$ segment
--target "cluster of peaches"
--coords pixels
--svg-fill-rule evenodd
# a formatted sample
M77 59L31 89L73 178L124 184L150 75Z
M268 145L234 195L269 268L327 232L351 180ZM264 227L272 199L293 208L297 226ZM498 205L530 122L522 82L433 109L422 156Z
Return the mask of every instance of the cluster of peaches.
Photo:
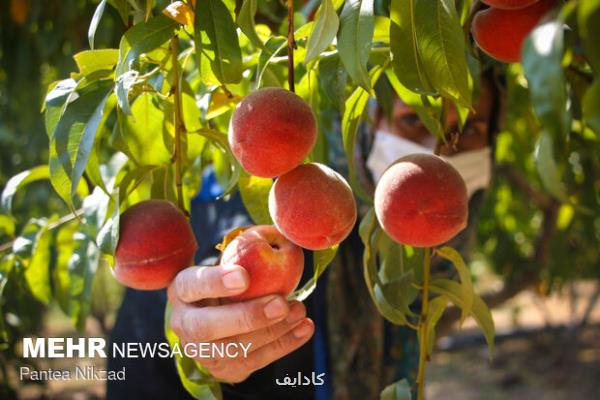
M471 29L473 37L479 48L496 60L508 63L517 63L521 61L521 52L525 39L546 14L558 4L558 0L481 0L490 7L478 12L473 19Z
M257 225L244 230L224 245L220 263L242 265L250 274L250 285L245 292L230 300L244 300L270 294L288 295L297 287L303 271L304 257L302 249L323 250L339 244L350 234L357 221L357 208L351 188L341 175L327 166L317 163L304 163L315 143L317 135L316 120L310 107L296 94L282 88L266 88L255 91L240 102L232 116L228 137L231 150L244 169L253 176L276 179L269 193L268 206L273 225ZM459 173L443 159L430 154L415 154L400 159L388 168L377 184L374 197L375 211L381 227L391 238L400 243L420 247L431 247L446 242L466 226L468 203L466 186ZM180 270L191 264L197 246L193 233L184 214L171 203L160 200L147 200L134 205L124 212L120 220L120 239L116 250L114 274L121 283L137 289L152 290L166 287Z

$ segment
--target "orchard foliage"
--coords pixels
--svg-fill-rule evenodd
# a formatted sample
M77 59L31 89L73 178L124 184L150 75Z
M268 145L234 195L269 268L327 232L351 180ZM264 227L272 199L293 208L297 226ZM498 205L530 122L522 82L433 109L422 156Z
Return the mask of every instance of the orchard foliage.
M362 184L356 158L360 125L370 122L367 103L374 97L389 114L394 92L415 108L424 125L442 141L448 107L457 108L462 128L467 114L480 91L480 71L491 68L505 98L502 107L502 130L497 139L496 157L498 174L487 197L478 228L480 251L511 286L522 288L535 284L547 290L577 277L598 278L600 230L600 51L600 0L560 1L525 40L520 64L503 65L490 59L475 46L469 33L474 14L485 6L476 0L325 0L293 3L293 44L289 46L287 8L275 0L201 0L193 1L129 0L102 0L96 4L87 31L88 48L73 54L75 68L68 77L62 68L49 87L43 104L48 159L3 181L0 224L0 286L0 334L11 347L17 339L8 335L5 316L25 314L23 304L10 303L8 293L47 305L55 301L80 329L90 312L91 288L100 261L112 258L118 241L119 214L135 203L151 198L169 200L183 208L199 190L205 169L213 168L227 196L238 190L255 223L270 223L266 198L273 181L247 174L233 156L226 137L235 104L254 90L269 86L288 87L289 80L314 111L318 129L316 145L307 159L329 164L338 144L344 151L349 183L367 211L359 229L365 247L363 276L380 313L393 323L414 326L419 318L408 308L424 285L423 260L428 260L430 251L394 244L379 227L372 206L373 194ZM492 347L494 326L487 305L474 293L470 271L456 251L446 247L433 250L434 255L450 260L456 270L457 280L434 278L428 284L431 294L428 328L420 339L430 353L434 340L436 323L450 304L461 309L461 319L474 316ZM47 180L64 204L62 216L23 212L15 219L12 206L32 182ZM177 365L185 387L198 397L219 396L219 388L194 360L180 359ZM315 252L315 277L293 297L307 298L337 248ZM7 62L5 51L0 79L3 102L13 75L19 74L16 64ZM97 46L98 38L105 25L124 34L112 46ZM405 381L385 389L385 398L400 398L407 388ZM14 14L13 25L33 23L35 15ZM43 139L32 126L26 137L34 143ZM22 101L30 116L38 105ZM6 42L8 29L2 28L2 40ZM167 329L170 342L178 339Z

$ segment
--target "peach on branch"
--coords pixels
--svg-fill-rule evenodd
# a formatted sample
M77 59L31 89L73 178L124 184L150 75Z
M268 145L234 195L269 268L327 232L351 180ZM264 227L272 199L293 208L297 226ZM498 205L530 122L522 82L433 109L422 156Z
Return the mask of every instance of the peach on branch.
M540 0L482 0L482 2L490 6L500 9L519 9L527 7L539 1Z
M241 294L227 299L233 301L242 301L272 294L278 294L285 297L295 289L301 278L304 266L304 257L302 249L288 240L272 225L258 225L245 230L226 245L221 258L221 264L235 264L244 267L248 272L250 279L249 287Z
M237 106L231 118L228 139L232 152L246 171L253 175L261 177L274 177L284 174L303 162L315 144L317 131L315 118L311 109L301 98L292 92L281 88L263 88L252 93L243 99Z
M153 290L167 287L176 274L182 269L192 264L197 245L193 232L184 213L170 202L162 200L147 200L136 204L126 210L120 217L119 238L115 254L115 266L113 272L117 280L129 287L142 290Z
M471 28L474 40L481 49L490 56L500 61L508 63L520 62L522 49L525 39L546 13L550 11L556 4L556 0L541 0L529 6L515 10L501 9L493 7L480 11L475 15Z
M357 215L356 205L351 188L341 175L325 165L317 163L310 163L302 165L279 177L271 189L269 196L269 208L270 214L277 228L290 240L300 246L312 250L325 249L337 244L346 238L351 231L356 221Z
M429 154L414 154L400 158L384 172L377 185L374 198L376 215L383 230L394 240L402 244L418 247L432 247L446 242L467 226L468 202L467 189L464 181L456 169L440 157Z

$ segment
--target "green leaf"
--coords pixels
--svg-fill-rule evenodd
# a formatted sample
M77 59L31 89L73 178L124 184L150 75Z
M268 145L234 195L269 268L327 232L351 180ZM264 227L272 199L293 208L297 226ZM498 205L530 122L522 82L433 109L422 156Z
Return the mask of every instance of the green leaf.
M42 165L22 172L9 179L0 197L0 205L3 211L9 214L12 212L12 200L17 191L30 183L41 180L47 179L51 176L47 165Z
M471 94L468 83L469 71L467 63L464 34L455 7L454 0L417 0L416 13L416 24L419 52L428 80L441 95L454 101L464 107L471 108Z
M54 221L47 221L37 233L33 246L31 259L27 263L25 271L25 279L34 297L38 300L45 304L49 304L51 297L50 272L50 249L52 238L52 233L48 228L48 224Z
M536 27L525 41L523 51L522 64L527 81L534 109L543 127L554 139L563 142L570 129L570 117L567 107L568 103L567 99L566 84L562 67L563 49L563 37L564 23L559 20L553 20L542 24Z
M468 84L469 69L467 63L463 32L453 0L391 0L390 46L393 57L392 64L396 75L405 87L417 93L431 95L438 93L466 107L471 107L471 94Z
M464 308L462 309L461 324L462 324L471 311L475 294L471 277L470 271L466 265L460 253L451 247L445 246L434 251L443 258L448 260L453 264L459 275L463 292Z
M235 188L239 180L242 169L230 150L226 135L218 131L210 129L203 129L190 133L198 134L205 137L218 147L224 154L230 166L230 176L228 182L226 183L223 196L231 193Z
M76 244L73 238L75 234L80 228L78 221L73 221L75 222L66 224L60 227L56 236L55 243L56 252L57 256L56 260L56 264L52 271L53 293L55 299L65 314L69 315L70 299L70 282L69 261L71 260Z
M73 234L72 239L74 245L73 252L68 262L69 270L69 296L68 313L79 332L84 329L86 321L91 309L93 279L99 264L100 252L96 244L97 227L104 218L109 197L100 189L96 189L93 193L85 198L83 202L83 229L79 229Z
M176 365L179 377L183 385L190 395L196 399L207 400L222 400L222 395L219 383L198 363L192 359L185 356L179 356L176 352L175 356ZM180 340L170 326L172 307L168 302L165 308L164 327L165 336L171 348L180 344Z
M109 204L112 208L112 212L109 218L108 218L100 229L96 238L96 243L101 252L110 255L114 255L115 253L119 238L120 214L120 205L118 188L113 195Z
M64 112L50 135L50 171L52 184L65 202L70 203L75 195L94 145L96 134L106 119L105 107L112 88L112 83L108 81L100 81L76 92L76 99L65 104ZM59 180L55 179L59 170ZM65 181L63 172L67 176Z
M369 98L369 92L362 87L358 87L345 102L345 108L342 120L342 136L345 153L348 164L349 176L349 183L355 193L367 203L372 203L371 196L366 193L358 181L354 165L354 160L356 136ZM370 73L371 81L373 86L385 68L385 66L380 65L373 67Z
M0 258L0 300L3 296L4 289L8 281L9 276L12 270L15 263L15 256L11 254L4 257ZM7 330L6 330L4 313L2 311L2 302L0 302L0 351L5 350L9 345L8 343L9 339Z
M491 357L494 353L494 342L495 330L494 323L491 312L483 300L479 296L475 295L472 310L472 314L481 330L482 330L486 340ZM430 290L435 293L446 296L450 301L460 308L464 308L465 304L462 296L463 292L460 284L451 280L443 279L438 279L430 283Z
M383 236L383 232L378 226L373 207L371 208L363 218L359 228L359 235L364 245L365 249L363 253L363 275L370 294L373 301L381 315L391 322L398 325L408 325L406 314L392 306L388 301L386 297L385 286L381 281L377 272L377 259L376 254Z
M414 92L428 95L437 94L426 72L419 51L417 36L416 7L418 0L391 0L390 13L390 48L392 55L392 66L396 75L405 87ZM433 2L439 0L429 0L433 7Z
M76 53L73 57L82 76L89 76L99 71L112 70L118 61L119 53L118 49L99 49L97 50L87 50Z
M286 38L279 36L273 36L267 40L265 45L266 49L260 52L257 68L256 88L262 87L263 77L269 66L271 62L277 55L281 51L286 48L287 42Z
M273 223L269 213L268 204L268 198L269 192L273 184L273 180L269 178L262 178L250 175L242 171L238 184L243 203L253 220L255 224L262 225L269 225Z
M0 236L6 235L10 237L14 237L16 225L15 227L15 220L11 217L7 215L1 214L0 215Z
M411 389L409 384L406 379L402 379L388 386L382 391L380 396L380 400L411 400Z
M159 47L169 40L173 35L175 30L178 26L178 23L163 15L150 18L145 22L137 23L125 33L121 40L119 48L119 61L117 65L116 72L117 77L128 71L136 68L136 64L141 54L149 52Z
M316 57L328 47L336 36L339 26L339 19L331 0L323 0L316 16L315 24L307 42L304 64L307 64L308 62Z
M126 25L128 24L129 12L129 5L127 1L128 0L108 0L109 4L110 4L116 9L124 24Z
M598 37L600 37L600 0L587 0L578 2L578 24L580 36L585 50L586 56L596 73L600 73L600 48L597 44Z
M439 320L443 314L445 310L449 300L446 296L438 296L430 301L429 306L427 317L427 331L425 340L427 340L427 353L428 355L432 354L435 341L435 336L436 332L435 328Z
M248 38L252 44L261 49L266 50L264 44L257 34L256 30L255 21L255 17L257 10L257 0L244 0L236 20L237 25L239 26L241 30Z
M171 155L170 150L166 148L162 134L162 125L165 117L163 111L159 108L156 100L151 93L143 93L136 99L131 108L131 115L126 118L123 128L122 136L126 143L132 157L139 163L143 165L158 165L170 162Z
M430 133L437 137L442 135L443 128L440 122L441 118L441 99L433 99L425 102L424 99L430 99L422 95L420 95L406 88L400 81L393 70L387 68L386 75L392 87L404 103L412 107L419 117L419 119L425 126Z
M101 18L104 12L107 0L101 0L96 9L93 15L88 31L88 39L90 47L93 51L94 47L94 40L97 28Z
M600 138L600 78L597 78L591 86L587 90L583 98L583 116L586 123L596 134Z
M545 131L542 131L537 143L535 151L535 158L537 171L541 179L544 186L549 193L558 200L565 202L567 201L567 190L560 177L560 174L554 158L554 149L553 140L550 134Z
M206 0L198 3L195 12L195 37L196 51L201 53L210 59L211 68L218 80L222 83L237 83L241 81L243 69L241 51L235 25L231 15L225 4L220 0ZM201 33L206 34L209 43L205 47L202 42Z
M302 286L289 296L289 300L294 300L303 301L311 295L316 288L317 284L319 278L328 266L333 261L338 250L339 245L336 245L327 249L314 251L313 254L313 277Z
M367 63L369 59L371 50L374 27L373 0L346 0L340 16L340 26L338 34L338 41L337 45L340 58L346 70L355 83L359 85L369 93L372 87L367 68Z

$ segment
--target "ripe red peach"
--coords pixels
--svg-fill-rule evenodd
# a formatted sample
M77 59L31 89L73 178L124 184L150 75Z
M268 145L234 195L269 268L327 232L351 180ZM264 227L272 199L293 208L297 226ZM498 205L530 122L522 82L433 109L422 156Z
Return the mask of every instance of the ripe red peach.
M356 221L357 215L356 204L350 187L342 176L327 166L317 163L311 163L302 165L279 177L271 189L269 196L269 210L276 227L290 240L300 246L312 250L325 249L337 244L346 238L351 231Z
M304 257L302 249L288 240L272 225L260 225L249 228L229 242L223 251L220 264L235 264L244 267L248 272L250 279L249 287L240 295L229 297L227 301L242 301L272 294L277 294L286 297L296 288L301 278L304 266Z
M527 7L539 1L540 0L482 0L482 2L490 6L500 9L519 9Z
M252 93L243 99L236 108L231 119L228 138L232 152L246 171L255 176L270 178L284 174L303 162L315 144L317 131L315 118L311 109L301 98L292 92L281 88L263 88Z
M167 287L176 274L182 269L192 264L197 245L193 232L184 213L170 202L161 200L147 200L136 204L126 210L120 217L120 230L119 239L115 254L115 264L113 272L117 280L129 287L142 290L153 290Z
M541 0L525 8L515 10L501 9L492 7L478 12L474 17L471 29L474 40L481 49L490 56L500 61L507 63L520 62L522 47L525 39L546 13L556 5L556 0Z
M456 169L440 157L428 154L413 154L401 158L384 172L376 187L374 199L376 216L383 230L394 240L402 244L418 247L432 247L445 243L467 226L468 202L467 189L464 181Z

